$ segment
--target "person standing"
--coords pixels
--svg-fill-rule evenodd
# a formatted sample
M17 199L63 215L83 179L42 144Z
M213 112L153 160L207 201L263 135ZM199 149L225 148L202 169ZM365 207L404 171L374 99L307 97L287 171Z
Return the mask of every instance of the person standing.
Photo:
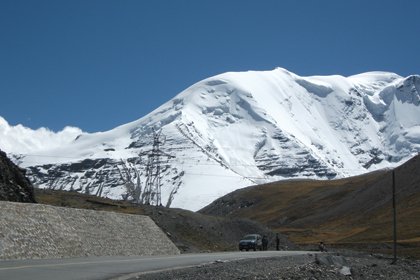
M279 239L279 235L280 234L276 233L276 250L279 251L280 250L279 246L280 240Z
M262 243L263 251L266 251L268 247L268 239L266 235L264 235L262 239Z
M319 246L319 251L324 252L328 251L326 249L326 248L325 244L321 241L320 243L319 241L319 245L318 248Z

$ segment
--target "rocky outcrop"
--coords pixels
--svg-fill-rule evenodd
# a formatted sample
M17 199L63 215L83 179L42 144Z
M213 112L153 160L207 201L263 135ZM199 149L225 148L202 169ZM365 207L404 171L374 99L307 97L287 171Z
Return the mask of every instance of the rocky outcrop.
M33 191L33 187L27 178L25 177L23 169L21 169L17 166L7 157L5 153L0 150L0 200L8 201L21 202L35 202Z

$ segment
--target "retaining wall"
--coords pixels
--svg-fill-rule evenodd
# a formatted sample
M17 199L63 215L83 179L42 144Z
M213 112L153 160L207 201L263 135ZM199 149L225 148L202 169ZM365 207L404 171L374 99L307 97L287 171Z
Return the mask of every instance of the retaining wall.
M179 254L179 250L153 221L147 216L123 214L101 211L56 207L39 204L17 203L0 201L0 259L62 258L64 257L126 255L162 255Z

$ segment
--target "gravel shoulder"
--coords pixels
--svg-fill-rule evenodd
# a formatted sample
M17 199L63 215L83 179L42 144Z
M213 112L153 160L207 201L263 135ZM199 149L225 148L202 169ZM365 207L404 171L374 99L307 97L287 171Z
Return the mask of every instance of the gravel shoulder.
M188 280L198 279L279 279L308 279L312 280L329 279L399 279L403 280L420 279L420 261L416 261L404 259L399 259L396 264L391 264L392 259L383 255L371 255L362 253L346 251L348 252L339 252L323 253L318 255L314 254L310 254L298 256L252 259L223 262L219 261L199 266L138 275L129 280L185 279Z

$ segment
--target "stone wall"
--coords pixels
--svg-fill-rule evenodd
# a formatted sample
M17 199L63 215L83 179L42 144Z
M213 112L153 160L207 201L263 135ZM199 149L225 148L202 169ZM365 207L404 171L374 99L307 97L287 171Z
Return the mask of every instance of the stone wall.
M9 202L0 201L0 259L63 258L67 257L121 255L158 255L179 254L179 250L148 216L121 214L112 212L56 207L46 205Z

